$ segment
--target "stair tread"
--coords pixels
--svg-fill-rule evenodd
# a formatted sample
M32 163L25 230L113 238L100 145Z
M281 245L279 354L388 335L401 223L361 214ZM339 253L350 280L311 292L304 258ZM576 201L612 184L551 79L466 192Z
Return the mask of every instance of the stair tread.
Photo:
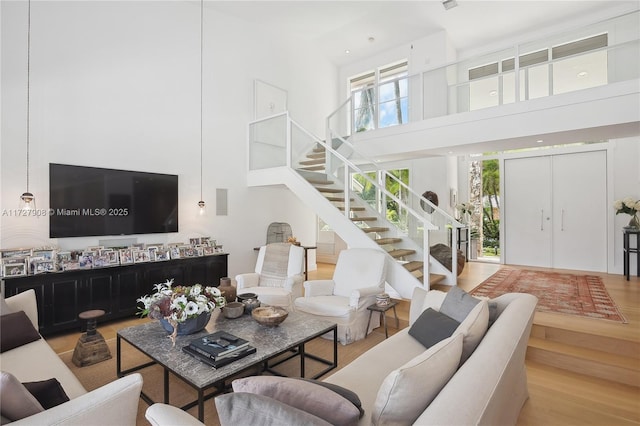
M300 170L307 171L313 171L324 170L324 164L320 165L314 166L306 166L300 167Z
M631 336L628 332L628 324L624 324L620 323L617 327L611 327L601 328L593 327L591 323L592 320L586 321L582 318L567 316L566 320L562 322L562 327L559 327L557 321L557 314L542 312L536 312L534 323L541 326L571 331L598 336L608 337L628 341L637 342L637 337Z
M386 238L380 238L375 240L376 243L380 245L383 245L397 243L402 242L402 239L400 238L392 237L388 237Z
M366 210L365 207L353 206L351 208L350 206L350 211L364 211ZM344 206L337 206L336 208L341 211L343 211L345 210Z
M344 202L344 197L338 197L326 196L324 197L328 199L327 200L334 202ZM355 201L355 199L354 198L350 198L350 201Z
M314 159L324 159L325 157L325 153L323 152L315 152L315 151L307 155L307 158Z
M367 221L376 221L379 219L376 217L368 217L365 216L361 217L354 217L350 218L351 220L355 222L360 221L364 222Z
M637 359L611 353L567 344L536 337L530 337L528 345L530 347L566 355L579 359L588 360L601 364L615 366L640 372L640 364Z
M311 165L324 164L324 159L320 158L321 159L313 159L303 160L298 163L301 165Z
M306 178L307 181L311 184L315 186L316 185L330 185L334 184L334 182L329 180L322 180L314 178Z
M404 264L403 265L404 268L411 272L421 269L424 266L424 262L420 261L411 261Z
M318 187L320 188L316 188L319 192L324 193L331 193L335 194L340 193L344 193L344 190L342 189L336 188L332 188Z
M384 232L389 231L389 228L385 227L364 227L366 228L361 228L365 233L380 232Z
M417 252L415 250L405 249L396 249L389 252L388 253L388 254L395 258L400 257L406 256L409 255L414 254Z

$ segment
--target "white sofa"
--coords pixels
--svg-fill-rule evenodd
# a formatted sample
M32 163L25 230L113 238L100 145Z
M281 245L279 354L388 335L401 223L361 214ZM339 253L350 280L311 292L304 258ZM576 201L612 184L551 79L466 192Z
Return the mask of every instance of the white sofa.
M493 300L497 306L496 312L497 318L488 330L473 353L457 370L426 408L421 411L413 425L515 425L521 409L528 396L525 362L525 355L537 299L532 295L516 293L503 295ZM373 409L380 388L388 375L426 352L424 347L408 334L408 328L401 331L367 351L351 363L324 380L354 391L361 400L364 413L358 424L371 425ZM301 411L275 400L263 404L265 397L258 395L253 406L237 404L235 410L233 399L242 394L231 393L216 397L216 404L220 410L219 401L233 412L231 416L226 412L227 419L249 421L257 425L272 424L295 424L296 420L282 421L284 414L290 414L293 420ZM147 410L147 419L154 425L168 425L172 424L199 425L197 420L176 408L156 403ZM436 291L427 292L417 287L412 298L410 313L410 324L414 323L423 311L429 307L438 310L447 293ZM326 421L316 417L317 421L305 424L327 425ZM420 389L415 389L414 394L420 394ZM232 423L221 421L222 426Z
M36 414L10 423L14 425L89 425L104 426L121 425L135 425L140 394L142 386L142 375L133 374L114 381L91 392L87 392L78 380L43 338L7 351L0 354L0 368L16 377L21 383L47 380L55 377L60 383L69 399L69 401ZM6 299L6 304L13 313L23 309L37 331L38 327L38 314L35 293L32 289Z

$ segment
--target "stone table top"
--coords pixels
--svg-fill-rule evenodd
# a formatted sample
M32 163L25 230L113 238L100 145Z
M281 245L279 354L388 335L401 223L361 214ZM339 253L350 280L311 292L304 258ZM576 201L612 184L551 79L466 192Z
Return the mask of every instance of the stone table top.
M225 318L217 308L206 327L203 331L189 335L177 336L175 347L172 347L171 339L158 321L153 321L140 325L125 328L118 331L118 336L175 374L179 376L198 389L206 388L247 368L262 362L286 350L296 347L300 344L331 331L336 324L313 316L298 312L290 312L286 320L277 327L268 327L260 325L248 314L235 319ZM186 346L192 341L219 330L223 330L244 339L257 349L256 353L247 356L218 369L214 368L183 352L182 347Z

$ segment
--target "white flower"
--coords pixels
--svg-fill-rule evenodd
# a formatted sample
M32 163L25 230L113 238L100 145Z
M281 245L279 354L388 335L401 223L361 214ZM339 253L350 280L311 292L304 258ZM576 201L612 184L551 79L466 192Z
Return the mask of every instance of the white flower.
M199 309L198 304L192 301L188 301L184 309L184 312L188 315L193 315L198 313L199 311Z
M214 287L207 287L206 290L206 292L216 297L220 296L221 294L220 290L218 288Z
M630 208L634 208L634 207L637 202L630 197L627 197L622 200L625 206L629 207Z
M188 301L185 295L180 295L173 300L171 304L171 309L176 309L178 310L183 308L188 302Z
M191 288L190 295L197 296L201 293L202 289L202 287L200 284L196 284Z
M622 209L623 205L622 201L620 200L616 200L613 205L614 209L617 211L621 209Z
M633 210L640 211L640 200L638 200L635 205L634 208L635 209Z

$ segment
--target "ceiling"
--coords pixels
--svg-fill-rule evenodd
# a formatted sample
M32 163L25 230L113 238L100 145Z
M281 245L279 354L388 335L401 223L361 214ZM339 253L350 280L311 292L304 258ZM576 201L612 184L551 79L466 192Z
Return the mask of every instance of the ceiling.
M458 0L458 6L446 11L440 0L404 1L318 1L290 0L286 1L206 1L206 7L251 22L256 28L294 38L310 45L338 66L345 65L443 30L447 32L450 40L458 52L484 48L505 39L521 38L528 33L544 28L552 28L572 20L586 19L593 21L613 16L626 11L638 9L640 1L577 1L545 0L539 1L504 0L500 1Z

